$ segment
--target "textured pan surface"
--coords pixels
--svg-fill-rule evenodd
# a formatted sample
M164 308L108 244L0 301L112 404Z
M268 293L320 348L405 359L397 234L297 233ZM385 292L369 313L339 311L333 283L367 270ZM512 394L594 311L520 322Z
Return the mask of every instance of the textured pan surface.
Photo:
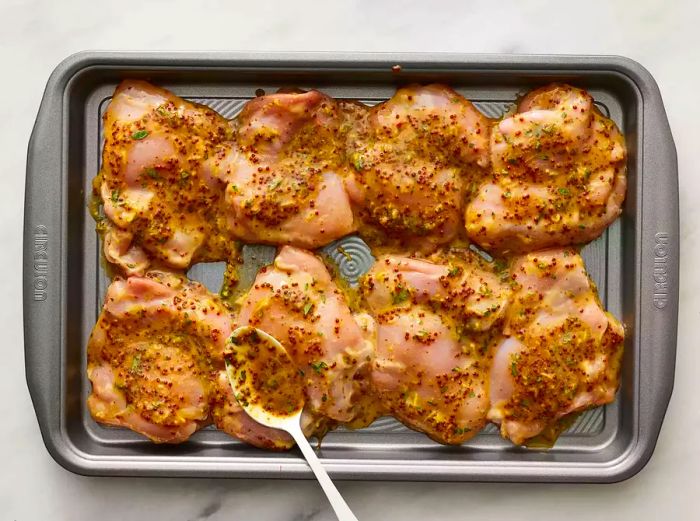
M672 389L677 305L677 176L673 144L656 86L646 71L632 62L617 58L457 56L296 56L83 54L66 60L50 79L30 145L25 223L25 325L28 381L46 445L57 460L72 470L88 474L311 477L297 453L273 454L250 448L214 430L204 429L183 446L156 446L127 430L102 427L91 419L84 403L90 386L85 376L85 346L109 282L100 264L99 243L86 208L86 195L99 164L101 116L119 79L131 77L147 78L189 99L206 104L230 118L261 88L270 93L282 86L316 87L335 97L354 98L372 104L390 97L399 84L436 81L448 83L474 102L487 116L498 117L522 92L553 80L568 81L590 90L600 109L614 120L626 134L630 151L628 196L624 215L582 253L607 309L625 321L627 336L622 387L615 403L583 414L550 452L524 451L502 440L491 426L463 447L443 447L387 418L362 431L338 431L327 435L320 453L334 476L352 479L574 481L612 481L627 478L641 468L652 452ZM339 255L342 273L352 281L370 262L363 242L348 237L343 242L353 261ZM223 263L194 265L189 275L216 290L221 279ZM253 245L244 251L248 276L273 258L274 248ZM400 73L390 71L393 64L403 65ZM334 244L324 250L334 258Z

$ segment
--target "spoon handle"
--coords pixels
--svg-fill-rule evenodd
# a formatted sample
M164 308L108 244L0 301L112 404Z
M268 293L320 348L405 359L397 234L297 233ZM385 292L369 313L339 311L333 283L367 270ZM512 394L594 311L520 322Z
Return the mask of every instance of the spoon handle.
M315 475L326 495L339 521L358 521L328 475L326 471L306 438L303 434L298 423L292 427L288 431L293 437Z

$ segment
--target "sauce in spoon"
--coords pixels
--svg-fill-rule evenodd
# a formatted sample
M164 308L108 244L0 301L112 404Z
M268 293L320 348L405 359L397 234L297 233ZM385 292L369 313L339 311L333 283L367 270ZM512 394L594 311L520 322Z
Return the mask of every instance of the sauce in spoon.
M277 346L278 342L268 334L251 327L237 329L231 336L228 347L224 355L230 380L236 392L236 399L244 409L252 408L259 409L267 415L276 418L284 418L296 415L303 409L304 403L303 383L299 372L284 349Z
M300 372L280 342L270 335L258 329L248 326L237 328L230 336L224 355L228 378L237 401L250 417L264 426L285 430L293 437L326 494L337 516L340 521L358 521L336 488L301 430L300 420L304 405L304 387Z

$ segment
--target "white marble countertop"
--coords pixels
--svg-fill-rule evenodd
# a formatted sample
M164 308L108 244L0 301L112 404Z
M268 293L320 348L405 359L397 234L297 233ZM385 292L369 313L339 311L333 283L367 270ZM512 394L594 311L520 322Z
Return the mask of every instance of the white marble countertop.
M57 63L72 52L88 49L121 50L247 50L424 51L622 54L638 60L652 72L660 85L677 145L680 169L682 262L676 387L656 451L649 465L636 477L615 485L558 485L347 482L339 486L361 520L488 519L589 520L698 519L698 480L700 476L700 451L695 437L700 429L700 407L694 399L700 355L691 321L700 319L700 278L694 254L700 255L700 206L695 199L700 183L692 153L700 141L700 111L695 80L700 80L700 4L695 0L674 1L636 0L568 2L545 0L495 2L482 0L433 2L423 0L314 2L310 0L249 2L202 0L192 4L179 0L129 2L3 0L0 7L0 59L6 72L0 87L0 160L3 189L0 193L0 270L5 299L0 302L0 329L3 333L3 362L0 366L0 417L8 421L0 432L0 518L11 520L239 520L322 520L334 519L316 483L301 481L85 478L65 471L51 459L43 445L26 386L24 374L20 273L26 146L46 80Z

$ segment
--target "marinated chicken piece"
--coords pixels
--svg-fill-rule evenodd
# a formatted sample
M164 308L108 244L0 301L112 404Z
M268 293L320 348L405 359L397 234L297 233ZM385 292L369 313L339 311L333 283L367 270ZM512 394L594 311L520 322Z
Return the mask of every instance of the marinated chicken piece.
M344 161L343 144L339 137L340 115L337 102L315 90L301 93L280 93L258 97L247 103L237 120L237 146L224 157L214 158L210 166L217 176L227 180L226 201L229 224L235 236L251 243L287 244L307 248L318 248L355 230L349 199L342 181L348 171Z
M217 296L212 295L200 284L170 273L151 271L146 276L115 280L108 289L105 305L88 343L88 376L94 386L88 402L91 414L98 422L129 428L146 436L155 442L176 443L184 441L200 427L208 423L211 415L219 428L229 434L259 447L283 450L292 446L291 438L285 434L254 422L237 404L231 394L223 363L223 350L231 331L232 317Z
M87 403L92 415L99 422L127 427L147 436L157 442L177 443L185 440L209 419L209 400L214 387L211 378L230 330L231 317L222 304L199 284L187 281L182 277L162 272L150 272L147 276L115 280L108 289L105 305L88 343L88 375L94 387Z
M508 310L503 340L496 350L491 371L491 407L488 418L501 425L501 434L517 444L524 444L529 439L556 425L557 420L588 408L612 402L619 384L620 363L623 349L624 331L622 325L602 307L594 285L587 276L582 257L573 249L553 249L528 254L514 259L511 271L516 290Z
M599 236L609 224L620 215L626 188L626 151L624 139L614 123L599 112L588 92L566 85L554 84L531 92L521 100L516 113L503 119L494 126L491 136L492 176L479 189L466 211L466 225L469 238L491 252L529 252L553 246L564 246L588 242Z
M433 258L441 263L391 256L381 256L362 282L362 290L368 305L377 321L378 337L374 364L371 376L374 389L386 410L409 427L423 432L440 443L453 444L463 443L478 433L485 424L489 403L488 373L492 346L497 337L510 292L507 276L467 251L456 255Z
M368 109L356 104L344 103L349 129L347 133L348 156L355 173L346 183L358 216L364 225L362 233L374 244L402 242L425 251L453 240L461 230L466 192L470 184L480 182L489 163L489 121L466 99L448 87L440 85L402 87L389 101Z
M223 144L234 137L230 123L211 109L185 101L169 92L142 81L128 80L118 86L104 116L104 142L102 168L94 183L95 195L101 198L107 219L97 226L104 234L105 255L108 261L117 265L127 274L143 274L150 263L183 270L193 262L225 259L230 255L233 242L226 237L224 215L219 208L223 199L224 182L211 176L203 164L205 159L226 149Z
M249 292L240 299L241 308L237 320L238 326L251 325L273 336L283 345L305 379L307 401L305 410L313 417L324 417L337 422L349 422L363 412L357 410L362 384L359 380L373 356L373 320L364 314L353 315L342 291L336 286L322 261L310 252L284 245L272 265L261 270Z

